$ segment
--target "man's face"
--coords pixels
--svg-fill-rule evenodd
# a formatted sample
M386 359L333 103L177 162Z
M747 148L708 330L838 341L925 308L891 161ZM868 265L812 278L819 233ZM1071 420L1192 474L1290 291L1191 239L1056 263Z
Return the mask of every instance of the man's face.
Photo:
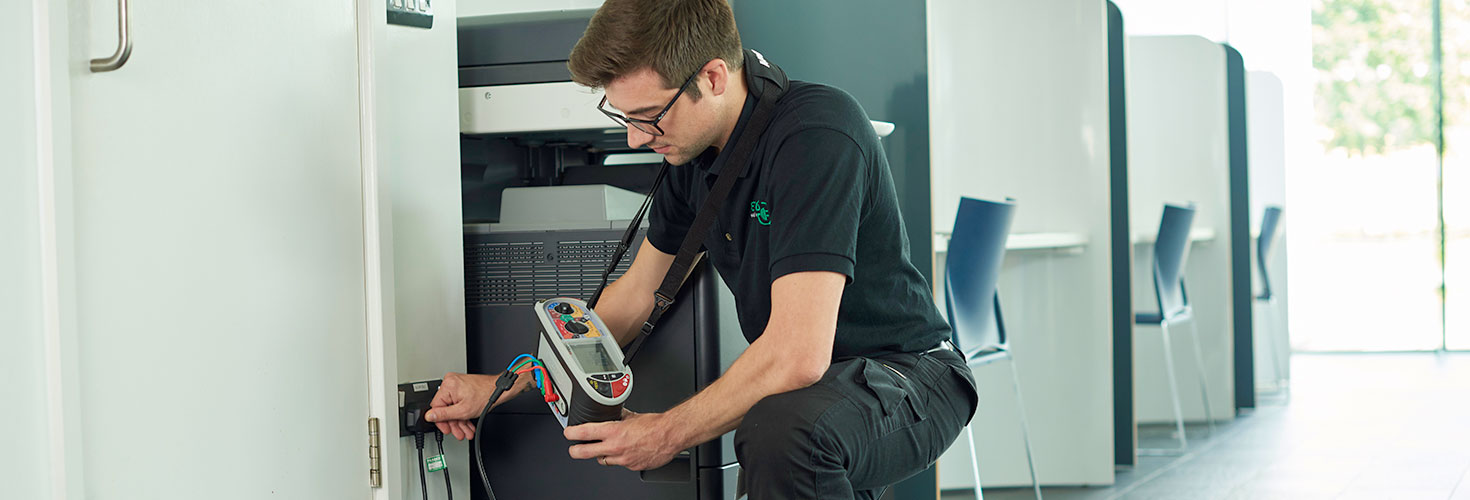
M670 164L679 165L686 163L712 145L717 137L715 126L718 110L710 91L710 81L702 72L690 83L690 87L699 86L702 97L697 99L686 92L677 99L658 123L665 135L655 136L644 132L633 126L626 126L630 148L647 147L664 156ZM605 89L608 105L631 118L650 120L656 117L679 91L674 88L666 88L661 77L652 68L644 68L607 83Z

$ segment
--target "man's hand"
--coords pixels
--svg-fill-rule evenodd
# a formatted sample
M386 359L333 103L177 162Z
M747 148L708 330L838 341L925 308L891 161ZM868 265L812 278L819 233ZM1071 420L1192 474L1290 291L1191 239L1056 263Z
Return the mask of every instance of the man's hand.
M447 373L444 377L438 391L431 402L431 409L424 418L436 425L441 432L452 435L459 440L474 439L475 421L479 416L486 402L494 391L498 375L476 375L456 373ZM522 382L531 377L523 377L518 383L500 397L497 406L521 393L527 385Z
M567 439L575 441L597 441L591 443L574 445L569 448L569 455L575 459L596 459L600 464L621 466L637 471L653 469L669 463L684 447L668 439L667 422L663 413L638 414L624 409L622 421L589 423L565 428L564 435Z

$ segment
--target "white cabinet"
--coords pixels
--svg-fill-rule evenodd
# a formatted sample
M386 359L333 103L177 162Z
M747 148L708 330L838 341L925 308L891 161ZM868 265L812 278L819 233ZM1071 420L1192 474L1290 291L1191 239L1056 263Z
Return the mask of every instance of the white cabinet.
M282 4L250 2L131 2L132 58L116 72L92 73L86 60L109 55L117 41L116 2L41 2L44 33L34 52L62 63L47 89L62 106L46 109L56 144L35 148L55 158L24 165L56 176L56 185L36 191L60 215L45 228L59 234L54 252L57 290L42 293L59 307L59 325L29 335L62 347L47 357L47 410L52 474L64 474L65 498L367 498L370 494L367 451L368 388L362 149L359 100L357 11L352 0L331 0Z
M454 0L436 0L433 30L387 25L383 3L333 0L287 4L225 2L130 2L131 58L117 71L93 73L87 60L112 55L117 42L117 0L33 1L0 24L6 73L0 76L0 147L21 153L0 163L0 228L10 238L0 253L0 371L15 388L0 424L19 432L1 443L0 481L22 498L95 499L418 498L412 441L397 438L396 384L465 369L459 185ZM368 418L380 420L383 488L369 487ZM448 443L457 497L469 497L465 444ZM433 481L431 495L442 498L442 482Z

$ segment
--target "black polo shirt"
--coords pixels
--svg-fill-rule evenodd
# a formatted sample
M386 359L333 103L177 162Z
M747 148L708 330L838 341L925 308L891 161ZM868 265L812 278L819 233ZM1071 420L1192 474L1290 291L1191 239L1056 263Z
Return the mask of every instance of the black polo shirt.
M931 348L950 336L950 328L934 304L930 288L913 264L892 177L881 143L860 105L849 94L830 86L792 80L779 102L770 124L736 181L702 247L734 295L743 335L752 342L765 331L771 312L771 283L781 276L802 271L832 271L848 277L838 315L833 359L890 352L912 352ZM647 241L662 252L674 255L717 178L724 156L711 148L685 165L671 166L652 208ZM757 101L750 97L727 145L735 144Z

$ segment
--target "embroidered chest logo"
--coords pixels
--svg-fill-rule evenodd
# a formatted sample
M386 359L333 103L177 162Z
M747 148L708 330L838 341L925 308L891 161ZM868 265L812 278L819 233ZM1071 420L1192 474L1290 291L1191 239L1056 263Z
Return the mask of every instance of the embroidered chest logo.
M754 201L750 203L751 210L750 217L756 219L762 225L768 226L771 224L770 215L770 210L767 203L762 201Z

